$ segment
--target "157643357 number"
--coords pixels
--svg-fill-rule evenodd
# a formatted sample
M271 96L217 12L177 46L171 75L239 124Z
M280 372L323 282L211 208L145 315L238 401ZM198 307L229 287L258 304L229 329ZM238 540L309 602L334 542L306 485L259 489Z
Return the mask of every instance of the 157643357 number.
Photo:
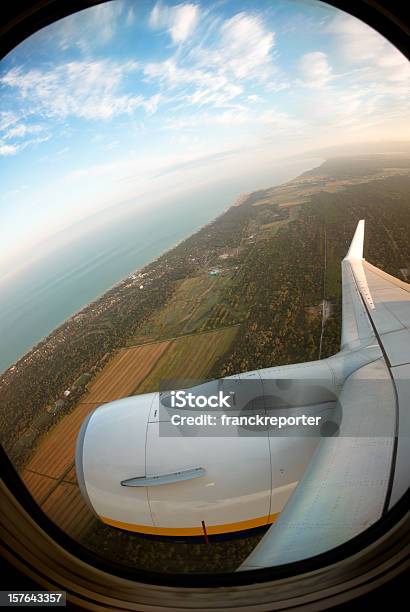
M66 596L65 592L33 591L0 591L0 606L66 606Z

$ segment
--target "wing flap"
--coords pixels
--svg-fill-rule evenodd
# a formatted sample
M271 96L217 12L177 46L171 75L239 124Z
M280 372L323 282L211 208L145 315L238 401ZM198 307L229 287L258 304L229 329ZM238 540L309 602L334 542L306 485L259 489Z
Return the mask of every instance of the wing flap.
M342 300L342 322L341 345L341 350L348 350L368 345L375 340L374 332L371 325L366 309L361 298L350 262L342 261L342 287L343 291Z
M375 307L369 311L374 327L377 331L378 339L384 350L390 367L410 363L410 285L391 276L362 259L357 265L361 266L364 275Z

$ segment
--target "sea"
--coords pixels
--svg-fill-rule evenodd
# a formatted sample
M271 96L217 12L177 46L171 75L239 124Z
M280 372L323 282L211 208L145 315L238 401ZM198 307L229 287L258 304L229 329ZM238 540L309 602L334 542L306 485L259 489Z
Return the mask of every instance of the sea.
M128 202L126 213L106 215L108 221L91 224L80 232L68 228L61 238L61 247L58 238L54 239L56 246L49 255L26 262L20 271L0 283L0 374L7 369L54 329L117 283L156 258L221 214L232 205L241 193L265 188L283 183L320 164L324 160L316 159L299 159L272 171L269 177L251 178L243 177L234 183L221 183L139 213L132 213L132 207Z

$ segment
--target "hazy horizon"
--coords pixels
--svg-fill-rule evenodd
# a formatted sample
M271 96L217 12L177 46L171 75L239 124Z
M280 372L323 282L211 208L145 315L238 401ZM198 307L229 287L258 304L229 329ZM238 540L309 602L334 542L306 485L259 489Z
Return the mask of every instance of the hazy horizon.
M214 194L208 192L203 195L202 206L190 207L190 199L177 199L170 208L162 210L161 223L158 223L156 211L139 216L134 214L132 203L128 203L128 211L120 215L114 210L108 210L94 214L96 223L92 228L84 227L84 222L77 222L79 232L70 236L66 243L54 240L49 253L41 253L16 269L0 283L0 336L2 340L0 355L0 373L17 361L57 327L132 273L141 268L221 214L234 203L238 194L228 190L224 192L219 187ZM306 158L296 166L285 166L280 174L271 174L269 185L255 185L257 189L285 182L321 163L319 158Z
M244 183L250 191L262 189L277 185L297 177L299 172L296 168L300 167L300 173L304 170L307 159L306 169L310 169L319 164L326 158L335 157L386 154L410 154L410 141L402 141L371 143L358 143L341 146L337 146L309 151L299 156L291 156L282 161L282 165L275 168L276 173L271 175L267 173L260 183L260 177L252 177L250 180L241 176L227 193L218 194L226 203L226 207L233 205L235 200L246 192ZM50 235L46 244L36 243L30 248L22 251L22 260L11 269L7 266L2 268L0 261L0 286L40 260L69 243L74 243L81 235L94 233L100 228L110 222L119 220L123 217L135 215L139 212L134 199L131 199L109 206L67 226ZM178 201L184 202L188 196L184 195L175 198L174 202L161 200L152 204L152 209L161 213L161 209ZM285 171L285 178L280 178L279 168ZM244 191L237 191L242 183ZM221 186L217 185L214 189L216 193ZM28 262L24 256L31 258Z
M80 11L45 28L25 40L0 63L1 106L0 121L1 190L0 195L2 253L0 257L0 277L31 252L45 252L55 236L82 222L89 223L110 210L118 214L132 201L133 213L140 215L205 192L218 197L238 195L246 188L269 186L269 173L276 172L283 159L311 157L313 150L354 147L367 142L370 148L383 146L382 141L408 141L408 82L410 72L406 58L380 35L346 13L316 1L243 2L198 2L176 3L118 0Z
M30 261L21 261L11 269L0 265L0 285L31 265L32 261L36 262L69 243L75 242L81 236L98 232L108 224L119 222L127 217L140 217L154 213L159 215L171 206L184 203L189 199L198 198L198 190L194 187L171 199L160 200L152 203L151 208L145 211L140 209L134 198L109 206L91 214L79 221L78 220L64 228L50 235L46 244L35 244L26 251L22 250L23 255L30 256ZM218 208L218 214L235 203L236 199L246 192L277 185L293 179L306 169L310 169L321 162L323 158L310 156L290 158L261 175L239 177L234 183L221 181L209 188L205 194L201 194L202 205L205 205L209 196L213 199L217 198L222 201Z

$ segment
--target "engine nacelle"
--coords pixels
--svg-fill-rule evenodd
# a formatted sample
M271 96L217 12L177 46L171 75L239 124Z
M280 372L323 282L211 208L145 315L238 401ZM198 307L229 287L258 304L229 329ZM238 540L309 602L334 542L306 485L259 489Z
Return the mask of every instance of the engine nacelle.
M171 421L170 394L149 393L118 400L101 406L88 416L79 433L76 454L77 477L82 495L90 507L104 523L122 529L148 534L174 536L201 536L205 527L208 534L224 533L244 530L272 523L281 511L301 477L316 447L320 433L305 436L294 430L277 437L268 427L259 429L231 426L215 434L211 427L206 431L202 428L176 427ZM251 373L209 382L194 388L196 394L215 397L222 389L234 398L232 410L235 414L272 413L265 405L265 398L276 399L284 412L317 414L318 405L323 414L334 411L335 392L326 385L319 390L307 379L304 396L310 398L309 406L294 406L289 398L301 397L300 387L275 382L273 374L268 386L257 373ZM231 410L224 407L221 412L228 414ZM198 414L198 408L193 408L192 414Z

